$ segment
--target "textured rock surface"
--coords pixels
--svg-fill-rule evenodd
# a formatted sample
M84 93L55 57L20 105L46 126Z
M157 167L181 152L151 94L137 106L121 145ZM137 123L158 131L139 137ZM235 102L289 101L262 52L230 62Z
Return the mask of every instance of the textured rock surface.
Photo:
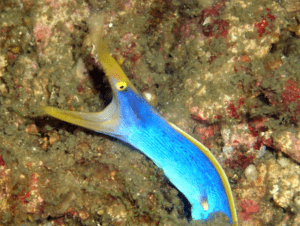
M223 166L230 180L234 194L240 225L296 225L300 218L299 173L300 152L299 148L300 92L299 5L295 0L280 1L262 0L244 1L240 0L194 1L161 0L134 1L71 0L19 1L1 1L0 34L0 193L1 200L0 225L35 225L40 222L45 225L158 225L188 225L183 213L182 203L177 196L177 191L170 187L159 170L140 153L104 136L46 117L31 117L36 108L47 105L73 110L90 111L101 111L111 97L108 85L93 56L92 34L87 25L93 13L103 12L105 16L104 35L108 41L110 52L121 63L125 72L140 92L147 92L154 96L156 108L169 120L208 146ZM256 179L246 180L245 171L249 166L254 165L258 173ZM224 225L220 217L215 217L213 225Z

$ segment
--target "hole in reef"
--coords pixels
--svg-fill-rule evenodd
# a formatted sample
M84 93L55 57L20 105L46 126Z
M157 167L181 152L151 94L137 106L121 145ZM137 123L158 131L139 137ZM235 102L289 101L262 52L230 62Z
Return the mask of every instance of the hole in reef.
M109 82L103 71L100 70L96 68L93 68L93 69L89 71L89 74L92 79L94 87L98 92L99 90L99 97L104 100L104 103L106 107L111 101L113 96L112 95L112 90L110 86Z
M192 207L188 200L187 199L183 194L183 193L178 190L166 177L166 181L167 180L169 185L173 188L175 188L178 192L178 196L182 202L183 202L184 206L183 210L186 218L187 218L189 222L190 221L192 220L191 213L191 207Z

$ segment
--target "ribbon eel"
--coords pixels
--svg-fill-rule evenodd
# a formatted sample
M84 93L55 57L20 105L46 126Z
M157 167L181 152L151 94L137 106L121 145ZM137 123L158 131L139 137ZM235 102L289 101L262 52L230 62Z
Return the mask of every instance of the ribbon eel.
M164 120L156 110L151 106L147 102L139 93L124 73L120 66L112 56L107 52L107 47L103 42L101 36L99 47L99 61L102 66L112 88L113 94L113 98L111 102L102 112L86 113L59 109L48 106L43 108L43 111L51 116L67 122L93 130L119 139L129 144L138 149L151 159L158 167L162 168L166 176L173 184L178 189L184 194L192 206L191 212L193 220L208 220L215 212L221 212L227 215L230 223L237 225L237 216L233 198L229 182L227 176L219 163L209 150L205 146L173 124Z

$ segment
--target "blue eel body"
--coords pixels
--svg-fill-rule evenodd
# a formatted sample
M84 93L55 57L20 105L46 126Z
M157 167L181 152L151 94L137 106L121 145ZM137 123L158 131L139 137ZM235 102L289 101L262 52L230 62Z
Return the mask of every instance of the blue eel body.
M117 131L107 134L130 144L140 150L152 160L158 166L163 169L166 176L186 197L192 205L192 219L208 219L216 212L224 212L229 218L230 223L232 223L231 213L226 193L221 179L216 169L209 159L191 142L172 128L144 99L129 88L128 90L119 93L117 98L119 101L121 112L122 123ZM201 204L201 201L208 203L208 209L205 211ZM125 106L131 106L131 109Z

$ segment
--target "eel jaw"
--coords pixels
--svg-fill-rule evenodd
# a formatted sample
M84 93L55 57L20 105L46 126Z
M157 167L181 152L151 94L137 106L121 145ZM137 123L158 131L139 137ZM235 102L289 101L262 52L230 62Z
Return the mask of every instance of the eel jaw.
M120 125L120 114L119 103L115 97L111 102L103 111L90 113L66 110L48 106L41 108L45 113L53 117L69 123L70 123L92 130L106 134L110 134L117 131Z

